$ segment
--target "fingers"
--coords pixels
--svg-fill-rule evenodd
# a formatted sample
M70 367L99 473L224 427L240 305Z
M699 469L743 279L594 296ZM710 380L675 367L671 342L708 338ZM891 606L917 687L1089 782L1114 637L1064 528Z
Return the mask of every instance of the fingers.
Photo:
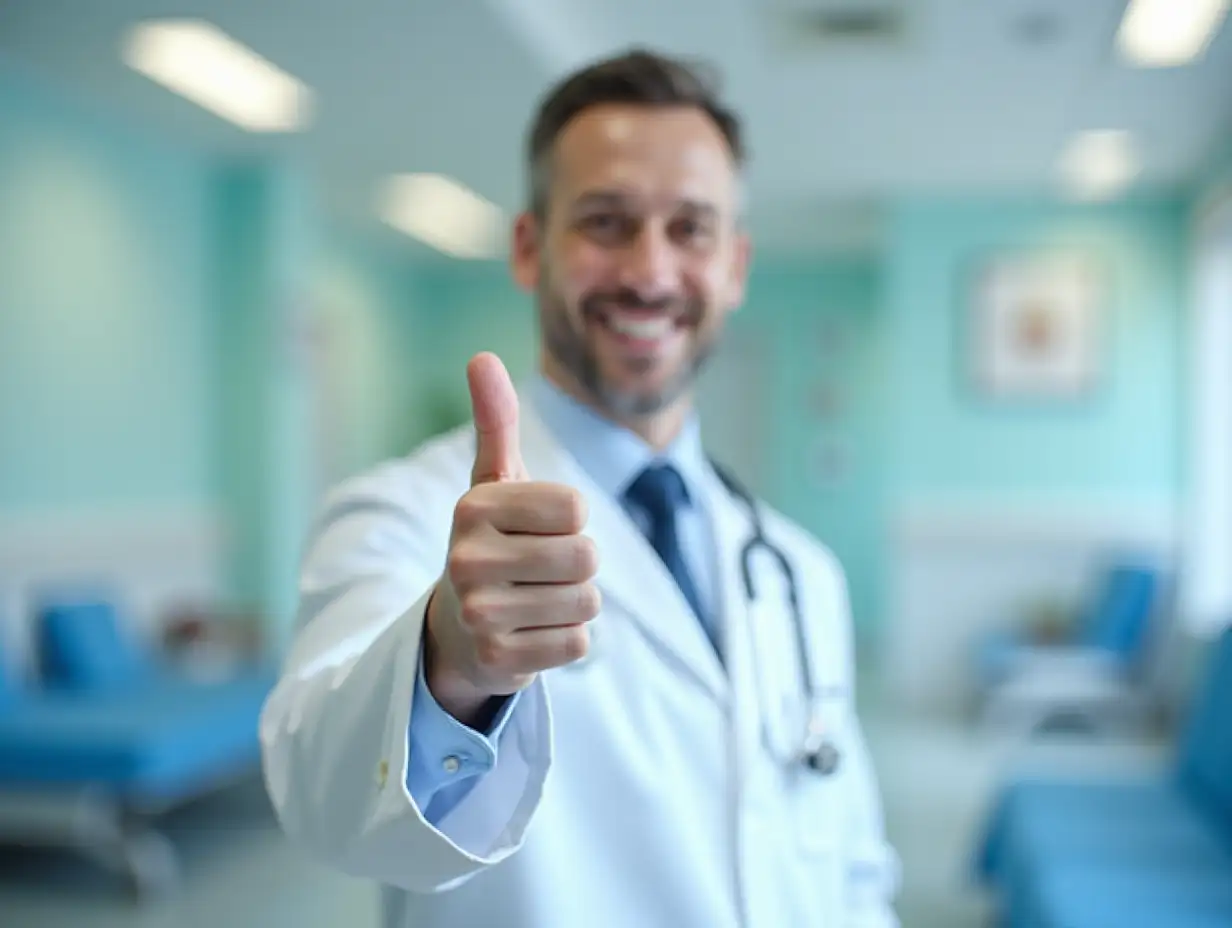
M470 590L500 584L563 584L580 583L591 579L598 570L597 552L593 540L584 535L505 535L490 532L468 537L454 545L450 552L447 567L449 579L460 594Z
M542 535L570 535L580 533L585 526L587 515L586 499L579 491L566 485L530 482L479 485L458 502L454 515L454 524L464 531L486 524L500 532L512 534L526 533Z
M534 674L546 669L562 666L583 659L589 651L590 639L589 628L583 624L564 627L539 628L509 633L488 639L480 646L477 657L481 667L485 673L503 677Z
M475 356L467 366L467 376L476 433L476 451L471 480L472 486L483 483L526 479L526 472L521 457L519 441L519 405L517 395L505 366L496 355L484 352Z
M588 622L600 612L601 598L598 588L591 582L570 584L533 584L480 588L460 598L461 622L473 633L480 635L514 631L519 633L537 629L571 626Z

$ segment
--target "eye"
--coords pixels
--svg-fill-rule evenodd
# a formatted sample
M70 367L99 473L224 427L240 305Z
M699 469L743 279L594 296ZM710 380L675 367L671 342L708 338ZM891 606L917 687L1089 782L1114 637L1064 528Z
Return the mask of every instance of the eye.
M580 219L579 226L584 233L595 238L607 240L625 237L630 233L633 224L629 217L619 213L611 212L587 214Z
M713 224L700 217L692 216L685 216L675 219L671 226L671 235L674 240L690 243L707 240L713 235Z

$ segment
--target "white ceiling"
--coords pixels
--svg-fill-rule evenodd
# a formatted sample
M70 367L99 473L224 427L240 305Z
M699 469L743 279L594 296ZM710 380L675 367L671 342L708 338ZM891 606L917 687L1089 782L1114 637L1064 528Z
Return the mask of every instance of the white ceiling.
M534 103L549 81L588 58L636 43L709 58L723 69L730 97L745 116L754 157L750 170L754 225L764 249L801 250L866 242L875 232L878 206L891 197L914 194L987 193L1034 194L1053 187L1057 155L1073 132L1091 128L1131 129L1145 158L1142 187L1166 187L1191 177L1232 129L1232 28L1226 24L1201 63L1178 70L1138 71L1117 62L1112 42L1125 0L897 0L907 28L899 40L877 45L835 45L809 35L792 14L839 3L859 6L872 0L201 0L3 0L0 4L0 52L137 124L211 150L289 149L304 152L323 175L331 207L348 216L370 215L375 184L387 173L426 170L447 172L512 211L519 203L523 133ZM203 16L309 84L316 93L317 121L304 137L274 139L246 135L122 67L117 52L124 28L143 17ZM1051 36L1032 42L1023 23Z

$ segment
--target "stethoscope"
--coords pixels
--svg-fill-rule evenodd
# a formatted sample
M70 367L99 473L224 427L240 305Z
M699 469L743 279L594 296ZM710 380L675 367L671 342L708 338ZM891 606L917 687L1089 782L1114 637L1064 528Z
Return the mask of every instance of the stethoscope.
M786 554L766 537L759 508L751 493L725 468L712 460L711 467L727 491L748 509L752 531L741 552L741 573L746 597L752 605L758 599L758 591L754 580L753 561L759 551L769 555L784 577L792 620L799 673L807 712L805 725L797 745L785 762L804 767L824 777L836 773L842 758L837 746L828 736L806 634L795 570Z

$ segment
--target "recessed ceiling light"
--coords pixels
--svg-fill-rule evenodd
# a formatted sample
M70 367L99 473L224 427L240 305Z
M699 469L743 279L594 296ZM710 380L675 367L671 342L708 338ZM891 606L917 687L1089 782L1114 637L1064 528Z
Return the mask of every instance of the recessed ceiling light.
M311 96L307 86L205 21L195 20L172 20L139 24L126 36L122 56L128 66L215 114L253 132L288 132L304 128L310 118Z
M1122 130L1092 130L1078 134L1066 147L1061 156L1059 168L1062 184L1068 194L1077 199L1086 201L1107 200L1119 195L1139 173L1139 165L1130 134Z
M1230 0L1131 0L1118 30L1117 43L1120 50L1131 62L1144 67L1173 67L1190 63L1202 55L1227 14Z
M408 174L394 176L384 183L380 191L378 209L381 218L392 227L454 257L470 259L494 258L500 254L505 234L505 217L499 208L452 179L440 174Z

